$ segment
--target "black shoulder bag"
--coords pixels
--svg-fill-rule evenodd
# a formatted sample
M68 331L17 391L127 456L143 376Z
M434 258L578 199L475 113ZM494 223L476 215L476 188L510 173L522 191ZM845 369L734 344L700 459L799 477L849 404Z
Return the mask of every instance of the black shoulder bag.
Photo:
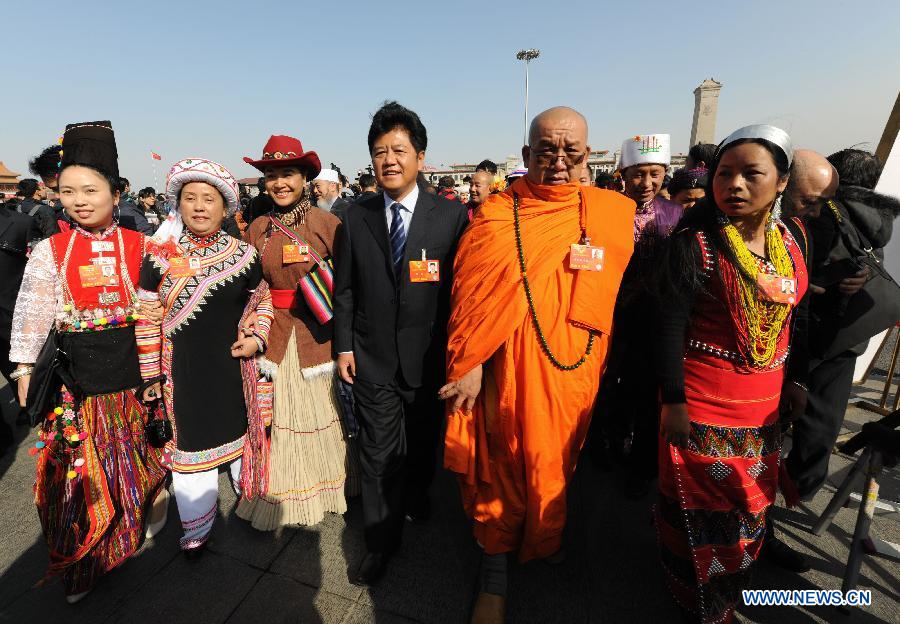
M885 268L881 259L875 254L872 246L859 230L852 225L839 209L836 202L828 201L827 206L836 222L839 238L836 247L831 251L825 270L831 265L841 264L847 267L847 274L841 277L850 277L863 268L868 268L869 278L860 291L850 296L840 296L833 299L833 305L827 308L817 305L816 316L810 326L810 347L816 357L823 359L833 358L876 335L900 321L900 287Z
M46 340L34 364L34 369L31 374L27 395L25 412L32 426L36 426L43 422L45 415L54 408L63 385L76 396L80 395L80 390L70 372L69 355L60 349L57 329L54 326L50 331Z

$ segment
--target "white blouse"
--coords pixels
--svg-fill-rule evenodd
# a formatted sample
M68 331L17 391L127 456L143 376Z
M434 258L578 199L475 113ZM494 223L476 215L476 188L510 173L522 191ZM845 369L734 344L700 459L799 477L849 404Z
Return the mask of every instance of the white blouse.
M13 316L9 361L16 363L34 363L44 344L58 314L62 315L64 302L62 287L49 238L39 242L34 248L26 265Z

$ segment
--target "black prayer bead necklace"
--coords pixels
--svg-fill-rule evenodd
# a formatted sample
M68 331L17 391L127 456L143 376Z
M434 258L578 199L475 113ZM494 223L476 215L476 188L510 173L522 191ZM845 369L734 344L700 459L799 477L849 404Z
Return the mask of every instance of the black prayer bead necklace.
M594 332L588 330L588 340L585 352L574 364L564 364L558 360L551 350L538 320L531 289L526 272L526 265L521 237L519 214L519 197L514 192L514 202L513 206L514 218L514 228L518 255L519 265L526 297L529 307L533 324L542 350L552 364L559 369L565 371L572 371L583 365L592 351L594 336Z

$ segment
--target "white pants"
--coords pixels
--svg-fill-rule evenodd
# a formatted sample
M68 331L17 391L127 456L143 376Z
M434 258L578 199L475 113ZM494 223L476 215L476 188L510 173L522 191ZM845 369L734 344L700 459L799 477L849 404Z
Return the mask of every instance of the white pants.
M211 531L217 510L218 492L218 479L219 467L207 471L190 473L172 472L172 481L174 493L184 533L179 544L184 551L201 547L207 540ZM239 486L242 461L238 458L230 463L229 468L232 484L236 493L240 496Z

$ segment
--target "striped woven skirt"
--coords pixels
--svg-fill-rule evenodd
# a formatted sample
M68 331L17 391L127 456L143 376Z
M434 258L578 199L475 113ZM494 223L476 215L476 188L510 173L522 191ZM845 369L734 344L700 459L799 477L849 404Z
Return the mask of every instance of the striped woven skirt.
M274 385L274 410L271 430L267 494L253 499L241 498L237 508L238 516L250 522L257 530L272 530L285 525L314 525L322 520L326 512L342 514L347 510L346 497L358 494L359 482L355 455L346 440L336 401L334 368L331 362L313 368L301 369L295 337L292 333L283 361L278 367Z
M41 439L45 445L39 452L34 494L44 534L50 553L50 565L45 580L61 574L68 596L90 590L100 576L124 562L139 549L144 539L146 521L153 501L166 476L159 451L147 445L144 432L146 413L131 391L88 397L74 414L68 410L43 425ZM77 443L66 438L81 432L87 435Z
M694 619L705 624L731 622L743 589L747 589L752 568L761 547L765 532L767 510L775 501L780 469L781 427L778 421L778 405L784 373L782 369L748 372L710 356L689 354L685 359L685 386L690 425L689 447L680 450L660 439L659 468L660 500L654 511L662 562L669 588L679 605Z

